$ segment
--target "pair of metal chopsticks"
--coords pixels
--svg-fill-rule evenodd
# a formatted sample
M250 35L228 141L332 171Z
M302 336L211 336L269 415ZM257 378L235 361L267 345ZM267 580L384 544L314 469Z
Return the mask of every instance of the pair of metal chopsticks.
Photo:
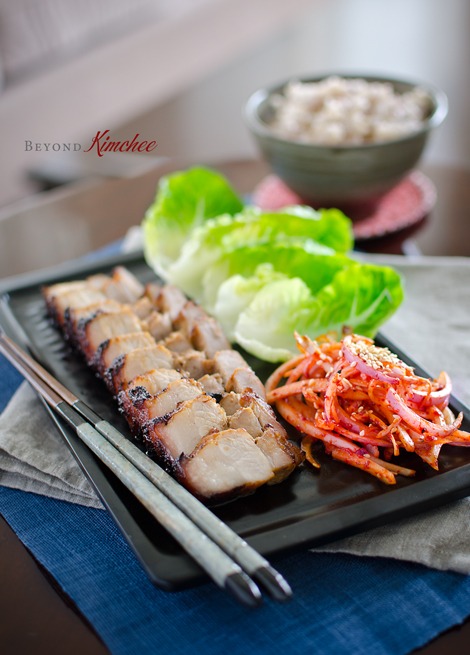
M258 583L275 600L284 601L292 595L291 588L284 578L255 550L131 442L108 422L103 420L89 407L72 393L4 333L0 327L0 350L58 415L70 425L81 439L92 451L119 479L207 573L218 586L228 591L240 601L248 606L258 606L263 598Z

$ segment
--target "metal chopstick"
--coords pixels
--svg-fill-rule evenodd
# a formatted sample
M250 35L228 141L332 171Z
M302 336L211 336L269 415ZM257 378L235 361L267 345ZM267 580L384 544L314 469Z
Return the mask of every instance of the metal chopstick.
M218 586L228 591L242 603L253 607L259 605L262 599L260 590L250 577L213 541L185 514L123 455L72 407L65 402L30 366L17 355L16 350L11 350L4 337L0 335L0 350L43 398L54 411L73 427L78 436L135 496L158 521L180 544L206 572Z
M291 588L283 577L263 557L201 503L154 462L145 455L133 444L109 423L103 420L82 401L73 394L15 343L5 335L1 339L24 362L31 368L67 403L76 410L159 489L202 530L242 567L247 573L264 587L273 598L282 601L288 599L292 594Z

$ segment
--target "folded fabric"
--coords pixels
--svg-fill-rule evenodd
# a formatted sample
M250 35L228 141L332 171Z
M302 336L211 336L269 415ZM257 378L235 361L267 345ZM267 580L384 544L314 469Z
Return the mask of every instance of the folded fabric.
M465 259L423 258L412 260L396 257L389 258L367 256L375 261L390 263L403 274L406 286L406 301L382 332L434 376L444 368L453 378L455 394L466 403L470 404L470 352L467 341L470 307L470 261ZM0 484L38 493L92 507L102 507L89 484L61 439L50 418L27 385L22 385L0 418ZM470 574L470 499L466 498L448 506L335 542L316 550L393 558L417 562L440 569Z

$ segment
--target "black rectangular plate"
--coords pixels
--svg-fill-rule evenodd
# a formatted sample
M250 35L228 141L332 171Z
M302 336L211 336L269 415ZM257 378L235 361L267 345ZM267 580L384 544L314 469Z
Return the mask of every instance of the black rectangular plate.
M441 452L439 472L434 471L413 454L404 454L399 461L417 471L415 478L399 478L395 486L387 486L368 474L324 456L320 447L317 453L322 465L319 471L304 465L282 484L263 487L252 496L215 508L214 512L262 554L274 557L288 551L316 545L428 509L467 495L470 491L470 449L445 446ZM124 264L144 282L155 279L155 275L146 265L141 255L121 255L87 264L71 264L47 271L10 279L0 283L0 322L9 336L25 347L61 381L105 419L111 422L132 440L127 424L119 414L116 405L100 380L96 379L80 357L70 350L61 335L48 319L41 293L41 285L69 279L76 279L98 272L107 272L116 264ZM205 580L203 572L118 480L99 461L64 423L53 417L72 452L154 583L167 590L178 590ZM248 360L263 381L274 370L272 366L248 356ZM422 375L427 375L411 359L381 336L377 343L387 346ZM470 430L470 411L455 399L451 399L451 409L464 412L463 430Z

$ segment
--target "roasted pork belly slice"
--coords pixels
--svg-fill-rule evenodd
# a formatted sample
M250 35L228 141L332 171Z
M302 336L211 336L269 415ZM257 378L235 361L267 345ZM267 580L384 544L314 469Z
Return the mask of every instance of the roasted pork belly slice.
M197 496L210 501L228 500L229 497L248 494L253 492L260 486L270 481L273 477L271 465L268 459L256 445L252 437L243 429L228 429L204 437L189 457L184 457L180 460L181 478L186 487Z
M199 378L198 377L198 382L201 386L206 394L216 397L222 397L224 393L224 388L221 376L218 374L207 374Z
M227 415L227 416L231 416L237 412L241 408L240 401L240 394L233 392L224 393L224 394L220 401L220 404L223 408Z
M113 271L112 278L121 288L128 298L128 302L132 303L138 300L144 293L144 285L139 281L137 277L126 268L122 266L116 266Z
M58 283L51 285L42 287L42 293L47 302L48 302L58 295L65 293L69 291L78 290L85 287L88 288L89 286L87 281L81 280L77 280L79 281L74 281Z
M155 310L148 316L145 321L146 328L154 338L157 341L161 341L172 332L172 322L168 313L161 313Z
M100 346L96 354L94 364L98 370L103 375L107 369L111 367L117 358L134 350L154 346L155 342L149 333L145 332L136 332L111 338Z
M198 305L192 301L186 300L184 305L181 308L177 316L173 320L174 329L182 332L186 336L191 339L192 332L195 326L199 322L206 320L208 316L204 310Z
M189 455L194 449L202 437L211 432L223 430L226 426L227 421L225 413L212 397L202 395L186 402L175 412L160 419L155 419L147 424L144 429L145 436L153 445L156 451L174 464L178 461L181 455Z
M125 389L137 376L141 376L155 369L164 368L173 369L173 360L172 353L162 345L156 345L150 347L134 350L120 357L115 361L114 365L107 370L105 378L109 388L116 393L121 389Z
M144 293L144 287L134 275L127 269L121 266L119 266L114 269L111 277L103 276L94 276L90 278L101 290L106 296L117 301L131 304L136 302Z
M143 375L140 375L135 378L128 384L127 389L130 393L133 389L142 388L148 393L149 397L155 395L167 388L170 383L174 381L182 378L182 374L174 369L170 368L156 368Z
M221 374L225 387L228 391L232 390L240 393L248 389L252 390L263 398L265 397L265 387L238 351L230 349L224 349L213 354L214 370Z
M102 343L114 337L126 334L142 331L139 319L128 309L123 309L122 311L114 313L101 313L79 324L77 335L77 341L89 364L93 362L95 354Z
M207 374L212 372L212 360L208 360L203 352L191 349L191 350L183 352L182 354L175 356L175 367L178 369L186 372L188 376L193 378L198 379Z
M256 374L248 366L237 368L229 379L226 384L226 391L234 391L237 393L241 393L249 391L256 393L259 396L264 399L265 397L265 388L263 384Z
M239 409L229 417L228 423L230 428L237 429L241 428L244 429L254 438L260 437L263 431L259 422L259 421L251 408L246 407Z
M154 310L153 304L147 296L143 296L135 302L130 307L133 313L141 320L148 319L148 318Z
M192 349L192 345L189 341L185 335L178 331L172 331L162 342L168 349L176 353L183 353Z
M171 321L174 321L187 301L186 297L180 289L170 284L167 284L161 287L160 292L155 299L156 308L162 313L169 313Z
M303 456L299 448L285 437L272 428L266 428L261 435L255 438L255 442L257 446L269 460L274 476L268 483L269 485L279 483L286 479L303 460Z
M74 339L79 330L80 323L84 322L100 313L117 313L123 310L122 304L110 299L106 299L91 304L84 307L76 308L69 308L65 311L64 320L64 330L69 338Z
M225 394L220 403L227 414L230 428L244 428L255 440L256 444L263 452L271 463L274 476L269 484L274 484L283 480L303 461L302 453L296 445L289 441L283 427L278 421L271 407L263 400L253 393L239 394L232 392Z
M140 419L141 424L152 419L164 417L178 409L181 404L203 395L203 391L196 381L187 378L183 378L170 382L166 389L145 400L139 405Z
M287 437L286 431L282 424L278 420L273 410L269 404L257 395L254 393L246 392L239 395L239 399L240 407L244 407L251 408L263 429L270 427L283 436Z
M208 357L212 357L214 353L220 350L230 348L230 344L223 333L221 328L215 319L209 316L202 308L191 301L188 301L181 310L173 323L175 329L180 331L189 339L196 349L205 352Z
M86 279L86 283L90 286L101 291L107 283L108 283L110 279L108 275L101 273L97 273L99 274L94 274L90 276Z
M139 375L130 382L125 390L120 391L117 396L119 405L129 424L133 432L139 432L139 411L144 401L148 400L168 387L170 383L181 379L181 374L173 369L157 368L144 375Z
M162 289L162 285L156 282L150 282L145 285L144 292L144 296L148 297L154 307L156 307L157 301Z
M195 348L204 352L205 352L208 357L213 357L216 352L231 347L229 342L223 333L221 328L213 318L197 324L193 330L191 339Z
M79 284L78 286L71 288L64 287L52 293L45 291L50 312L59 325L63 325L66 311L72 309L78 309L96 303L105 301L105 297L101 292L85 284Z

